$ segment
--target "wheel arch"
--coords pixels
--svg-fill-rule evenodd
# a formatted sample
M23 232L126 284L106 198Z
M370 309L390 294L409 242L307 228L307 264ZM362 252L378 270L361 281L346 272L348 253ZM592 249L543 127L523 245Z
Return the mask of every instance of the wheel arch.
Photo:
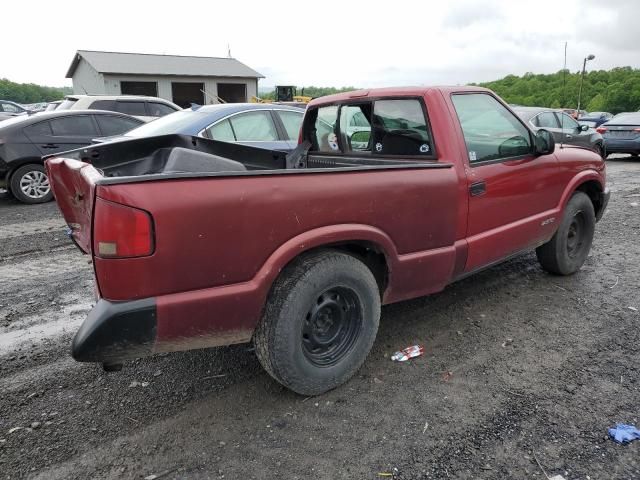
M579 191L588 195L592 202L596 214L596 218L600 218L600 215L605 205L603 200L604 184L603 176L594 170L588 170L581 172L569 183L564 192L560 204L562 213L573 194Z
M6 176L6 183L9 188L11 184L11 179L16 170L23 166L31 164L44 165L44 163L40 157L25 157L18 159L14 160L9 163L9 168L8 172Z
M587 180L576 187L575 192L579 191L585 193L590 199L593 205L596 218L600 218L601 211L604 207L604 203L603 201L602 194L604 190L602 186L598 181L594 180Z
M266 290L270 291L274 283L284 269L295 261L301 258L323 250L331 249L347 253L362 261L370 270L376 279L382 299L392 279L393 266L397 263L398 255L394 244L388 235L376 228L367 225L351 224L344 224L317 228L303 233L286 242L273 252L261 269L262 279L267 286Z

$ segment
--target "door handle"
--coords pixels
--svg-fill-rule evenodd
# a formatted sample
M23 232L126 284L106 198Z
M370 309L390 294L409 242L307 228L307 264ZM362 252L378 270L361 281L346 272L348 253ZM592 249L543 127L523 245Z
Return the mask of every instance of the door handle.
M55 148L59 148L59 145L50 143L44 145L42 145L42 148L51 149Z
M474 197L475 196L479 196L485 193L486 191L486 185L484 181L479 181L471 184L469 188L470 194L470 196Z
M565 137L567 138L571 138L574 137L570 134L566 134Z

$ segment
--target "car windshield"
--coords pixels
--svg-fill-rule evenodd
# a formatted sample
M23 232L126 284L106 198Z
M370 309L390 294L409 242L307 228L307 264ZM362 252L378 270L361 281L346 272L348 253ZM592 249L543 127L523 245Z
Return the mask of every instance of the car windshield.
M126 133L126 137L144 137L171 134L177 132L185 127L200 122L204 117L208 117L206 113L185 110L170 114L136 128Z

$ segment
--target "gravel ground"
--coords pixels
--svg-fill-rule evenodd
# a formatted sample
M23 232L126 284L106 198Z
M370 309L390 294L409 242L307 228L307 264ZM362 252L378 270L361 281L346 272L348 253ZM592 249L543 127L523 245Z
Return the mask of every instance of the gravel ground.
M64 237L55 204L24 206L7 197L0 200L0 478L66 479L71 478L190 478L377 479L381 478L542 479L558 474L567 479L640 479L640 441L621 447L605 437L607 428L618 422L640 424L640 297L638 293L640 241L640 161L622 158L608 161L612 199L605 217L598 225L592 253L582 271L571 277L554 277L544 273L531 253L454 284L438 295L384 307L378 340L367 362L356 377L344 386L319 397L303 398L283 389L261 370L250 345L168 354L135 361L118 373L105 374L95 365L75 363L68 354L71 337L93 302L92 275L87 260ZM388 359L393 351L415 343L425 344L426 355L402 365Z

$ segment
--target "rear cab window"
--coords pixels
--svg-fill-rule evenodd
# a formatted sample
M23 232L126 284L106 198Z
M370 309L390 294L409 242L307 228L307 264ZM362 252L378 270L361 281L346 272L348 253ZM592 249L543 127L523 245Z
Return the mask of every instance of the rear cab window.
M311 151L321 153L374 156L396 156L426 158L435 158L435 150L425 107L421 99L415 98L384 98L319 107L315 112L310 112L310 125L305 127L305 139L312 143Z

